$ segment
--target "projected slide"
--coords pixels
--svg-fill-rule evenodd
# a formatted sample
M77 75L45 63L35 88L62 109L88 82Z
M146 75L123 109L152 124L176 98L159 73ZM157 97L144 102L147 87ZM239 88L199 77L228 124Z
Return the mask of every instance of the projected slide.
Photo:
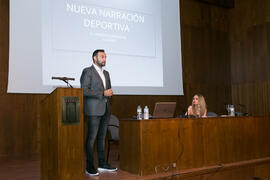
M42 48L43 66L43 83L46 85L57 85L56 81L51 80L51 76L66 76L75 77L76 80L75 85L79 86L79 78L83 68L92 64L91 53L98 48L105 49L107 56L107 64L105 68L110 72L113 86L126 86L159 87L163 87L163 69L162 48L161 7L160 0L129 0L128 3L120 0L116 0L112 1L104 0L95 1L61 0L56 1L52 0L43 0L43 32L43 44Z
M93 49L97 46L101 47L105 45L107 50L108 48L111 53L124 55L145 56L155 57L156 48L155 47L156 40L155 39L155 34L154 18L151 11L149 14L132 10L132 7L124 7L130 10L123 10L109 7L105 7L106 4L102 4L103 6L100 6L83 3L79 3L76 1L56 1L53 6L53 48L60 50L70 50L87 52L91 49Z

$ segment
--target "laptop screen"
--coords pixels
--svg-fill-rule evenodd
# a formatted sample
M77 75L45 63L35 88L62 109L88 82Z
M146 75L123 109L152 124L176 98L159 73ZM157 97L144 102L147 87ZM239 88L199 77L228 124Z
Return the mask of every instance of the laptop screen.
M175 110L176 106L176 102L159 102L155 103L155 106L153 114L153 118L170 118L174 117Z

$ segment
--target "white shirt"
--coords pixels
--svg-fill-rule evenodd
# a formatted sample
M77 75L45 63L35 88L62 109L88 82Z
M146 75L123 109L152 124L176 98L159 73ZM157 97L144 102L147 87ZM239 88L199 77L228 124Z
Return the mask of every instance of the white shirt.
M105 77L103 72L103 68L100 68L100 67L93 63L94 66L102 80L104 87L105 89L106 87L106 82Z

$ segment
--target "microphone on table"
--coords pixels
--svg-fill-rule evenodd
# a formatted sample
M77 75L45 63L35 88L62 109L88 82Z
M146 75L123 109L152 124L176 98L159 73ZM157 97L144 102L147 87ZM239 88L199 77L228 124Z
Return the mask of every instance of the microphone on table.
M243 108L245 112L244 111L243 116L248 116L247 108L246 105L239 103L238 105Z

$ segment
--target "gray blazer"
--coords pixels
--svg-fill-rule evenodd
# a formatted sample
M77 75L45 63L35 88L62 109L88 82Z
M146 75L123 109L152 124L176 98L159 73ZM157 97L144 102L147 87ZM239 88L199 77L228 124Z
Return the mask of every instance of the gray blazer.
M108 72L104 70L103 72L106 80L106 87L104 87L102 80L94 66L93 65L90 67L88 67L84 69L80 78L81 88L83 88L84 104L84 114L88 116L100 116L104 115L106 110L110 113L109 101L108 97L104 96L104 90L106 89L110 89L111 87L110 77Z

